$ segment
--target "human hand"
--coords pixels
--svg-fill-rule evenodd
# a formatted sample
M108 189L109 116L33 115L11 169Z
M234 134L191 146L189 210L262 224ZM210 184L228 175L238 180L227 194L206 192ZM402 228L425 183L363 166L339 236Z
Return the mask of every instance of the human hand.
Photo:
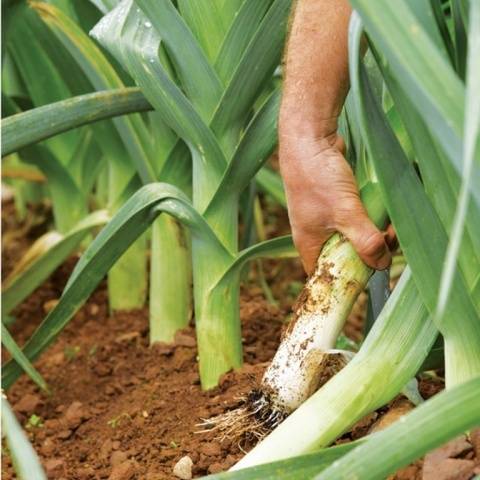
M391 255L387 244L394 242L394 231L390 227L384 235L369 218L360 198L354 175L344 156L345 143L336 133L327 137L318 139L312 137L300 138L280 136L279 153L280 167L285 186L289 216L294 242L298 250L307 274L313 273L321 248L331 235L337 231L347 237L359 255L366 264L375 269L382 270L391 264Z

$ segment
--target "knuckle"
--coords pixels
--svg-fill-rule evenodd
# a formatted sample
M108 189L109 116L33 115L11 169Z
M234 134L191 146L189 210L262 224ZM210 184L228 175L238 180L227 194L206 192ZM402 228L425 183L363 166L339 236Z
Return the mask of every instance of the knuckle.
M360 242L361 248L362 253L367 256L376 256L382 253L385 247L385 243L383 235L378 231L374 231L367 234L362 237Z

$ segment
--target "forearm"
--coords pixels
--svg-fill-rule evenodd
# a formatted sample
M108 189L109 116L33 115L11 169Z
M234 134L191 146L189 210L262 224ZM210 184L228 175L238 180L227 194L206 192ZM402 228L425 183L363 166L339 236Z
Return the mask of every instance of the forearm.
M347 0L298 0L295 11L287 47L285 71L285 82L279 121L279 130L280 140L290 138L324 138L334 133L337 127L337 120L342 108L349 87L348 70L348 26L351 10Z

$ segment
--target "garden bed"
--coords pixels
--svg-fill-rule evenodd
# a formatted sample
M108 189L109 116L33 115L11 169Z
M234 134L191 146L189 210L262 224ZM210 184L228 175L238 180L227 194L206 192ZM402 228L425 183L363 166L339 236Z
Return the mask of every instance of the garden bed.
M275 352L293 297L287 294L290 282L302 280L299 264L291 261L286 269L278 270L278 263L269 264L268 271L277 271L277 281L271 282L274 295L285 300L280 306L274 306L265 301L261 291L256 285L242 291L241 312L245 363L242 369L224 376L219 387L208 392L201 392L196 360L197 354L193 327L178 334L174 345L158 344L150 347L148 343L148 314L146 309L108 315L106 285L102 284L69 324L51 348L46 351L36 365L52 390L52 396L45 396L25 375L12 387L8 396L22 425L26 425L32 442L40 456L50 478L67 479L156 480L173 478L173 467L180 458L187 455L192 459L194 477L225 470L235 463L249 447L226 440L220 442L213 433L198 433L200 421L235 407L239 398L250 390ZM17 319L12 331L21 344L29 336L58 298L76 260L71 258L15 312ZM463 440L429 460L423 473L425 479L469 479L480 463L480 435L473 435L471 444ZM366 435L388 413L393 416L408 409L407 402L399 398L388 407L368 416L338 441L342 443ZM347 331L352 338L360 334L362 307L360 303L349 321ZM422 479L422 461L398 472L396 479ZM423 396L430 396L443 387L441 383L432 379L420 382ZM7 241L4 252L7 256L4 267L8 271L21 251L10 248ZM9 458L4 455L2 471L4 480L14 478ZM12 221L4 221L4 235L12 235L12 229L21 228ZM17 240L24 248L29 242L28 227ZM4 215L11 212L8 204Z

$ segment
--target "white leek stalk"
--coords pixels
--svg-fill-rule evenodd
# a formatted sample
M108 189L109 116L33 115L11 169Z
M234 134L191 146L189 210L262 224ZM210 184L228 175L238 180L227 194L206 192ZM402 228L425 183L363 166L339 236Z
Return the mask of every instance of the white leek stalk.
M438 333L419 295L414 282L408 270L404 274L375 323L361 349L350 363L304 403L276 429L232 468L236 470L291 457L327 446L362 417L391 400L417 372L434 342Z
M258 388L251 391L240 408L204 422L203 426L219 430L225 436L238 438L244 436L261 439L273 429L306 400L324 383L346 363L338 351L332 354L338 336L344 325L353 305L359 294L365 287L372 270L364 264L350 243L341 234L335 234L325 245L317 262L317 266L313 274L308 280L297 302L294 317L283 337L281 343Z
M295 314L270 365L264 375L261 388L267 392L274 407L288 414L297 408L317 390L324 377L323 372L327 363L328 351L333 349L352 307L360 292L364 289L372 271L364 264L348 241L339 234L335 234L326 244L317 262L316 270L307 282L297 304Z

